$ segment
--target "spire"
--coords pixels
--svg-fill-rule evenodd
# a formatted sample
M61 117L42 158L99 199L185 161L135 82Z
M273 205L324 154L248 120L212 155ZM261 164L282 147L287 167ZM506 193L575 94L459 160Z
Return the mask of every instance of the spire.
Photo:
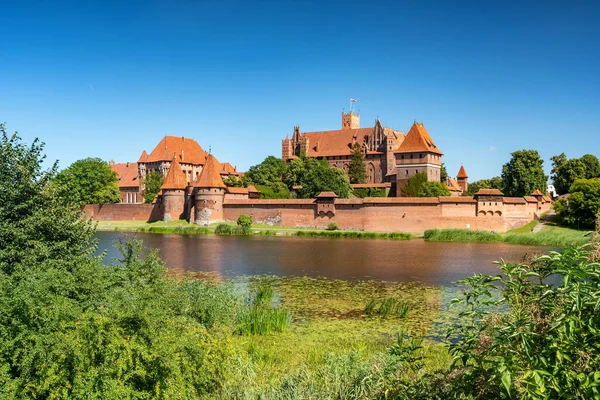
M212 154L208 154L205 164L194 186L200 188L225 188L226 186L223 182L219 172L220 168L220 164Z
M465 169L463 165L462 164L458 173L457 178L468 178L468 176Z
M175 157L172 162L164 182L161 189L185 189L187 186L186 178L184 173Z

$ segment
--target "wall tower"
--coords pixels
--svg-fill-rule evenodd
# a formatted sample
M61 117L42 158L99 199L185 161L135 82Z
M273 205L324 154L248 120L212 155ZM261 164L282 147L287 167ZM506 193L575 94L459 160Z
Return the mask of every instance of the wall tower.
M206 225L215 222L224 220L223 207L226 186L223 182L219 172L219 166L217 161L213 155L209 154L206 159L206 163L195 184L195 224Z
M360 114L352 112L348 113L342 113L342 130L351 129L359 129L360 127Z
M181 218L185 210L185 193L187 185L186 178L184 173L175 157L173 161L162 186L163 220L168 221Z

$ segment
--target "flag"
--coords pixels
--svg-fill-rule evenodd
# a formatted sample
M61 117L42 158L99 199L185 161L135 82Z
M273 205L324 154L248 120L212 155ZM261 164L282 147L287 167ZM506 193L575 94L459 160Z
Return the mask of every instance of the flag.
M359 101L355 99L353 99L351 98L350 100L352 103L357 102Z

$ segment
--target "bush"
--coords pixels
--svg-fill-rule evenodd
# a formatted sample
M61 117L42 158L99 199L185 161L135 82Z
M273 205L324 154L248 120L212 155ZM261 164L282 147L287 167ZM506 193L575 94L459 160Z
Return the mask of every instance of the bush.
M454 376L452 386L463 395L469 395L478 398L575 398L597 398L600 385L600 348L597 344L600 325L597 308L600 303L600 266L597 262L600 249L597 244L592 252L589 245L565 248L561 253L555 252L537 258L529 264L508 264L503 261L499 264L503 274L495 276L477 275L458 282L465 286L464 295L452 302L461 305L460 319L449 332L450 350L455 362L447 376Z
M241 227L247 228L251 228L252 224L252 217L246 214L242 213L238 218L237 221L237 225Z
M353 191L354 196L361 198L372 197L387 197L385 188L354 188Z
M215 234L218 235L232 235L234 231L234 227L228 224L222 223L216 226L215 230Z
M330 231L333 231L338 229L339 227L338 223L336 222L329 222L326 229Z

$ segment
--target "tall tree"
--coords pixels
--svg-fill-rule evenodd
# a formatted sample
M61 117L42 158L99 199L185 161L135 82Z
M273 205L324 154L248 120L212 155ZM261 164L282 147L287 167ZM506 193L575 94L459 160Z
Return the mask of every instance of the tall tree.
M575 159L560 160L560 163L554 165L552 172L552 181L556 191L559 194L564 194L568 193L571 186L577 179L581 179L586 177L586 167L583 161L573 158Z
M440 182L442 182L445 186L448 175L445 163L442 163L441 167L440 176Z
M600 179L596 178L592 179L577 179L569 189L569 196L561 199L553 205L559 217L566 224L576 228L594 228L598 212L600 212Z
M151 204L157 195L159 193L164 182L164 178L162 174L156 171L150 171L144 180L144 189L143 194L145 203Z
M503 190L503 185L501 177L497 176L489 179L482 179L468 184L468 188L467 195L472 196L476 193L481 189L494 189Z
M600 163L599 159L595 156L591 154L587 154L579 158L585 166L585 178L587 179L600 178Z
M543 165L543 161L536 150L521 150L512 153L510 161L504 165L502 171L503 191L505 195L518 197L528 195L539 189L543 193L547 193L547 181L548 177L544 174Z
M409 178L405 184L401 189L402 196L407 197L418 197L422 187L424 183L428 181L428 177L426 173L421 172L414 175Z
M248 181L255 185L262 185L271 186L276 183L281 182L286 172L286 165L284 161L273 156L269 156L259 164L250 167L245 175Z
M355 184L366 183L367 178L366 171L365 162L365 158L363 148L359 143L354 143L351 154L351 160L348 169L348 176L351 184Z
M116 172L111 169L108 163L98 158L86 158L77 161L59 173L56 177L56 183L67 190L72 199L80 204L100 204L115 203L120 201L120 195L118 185L118 176Z

